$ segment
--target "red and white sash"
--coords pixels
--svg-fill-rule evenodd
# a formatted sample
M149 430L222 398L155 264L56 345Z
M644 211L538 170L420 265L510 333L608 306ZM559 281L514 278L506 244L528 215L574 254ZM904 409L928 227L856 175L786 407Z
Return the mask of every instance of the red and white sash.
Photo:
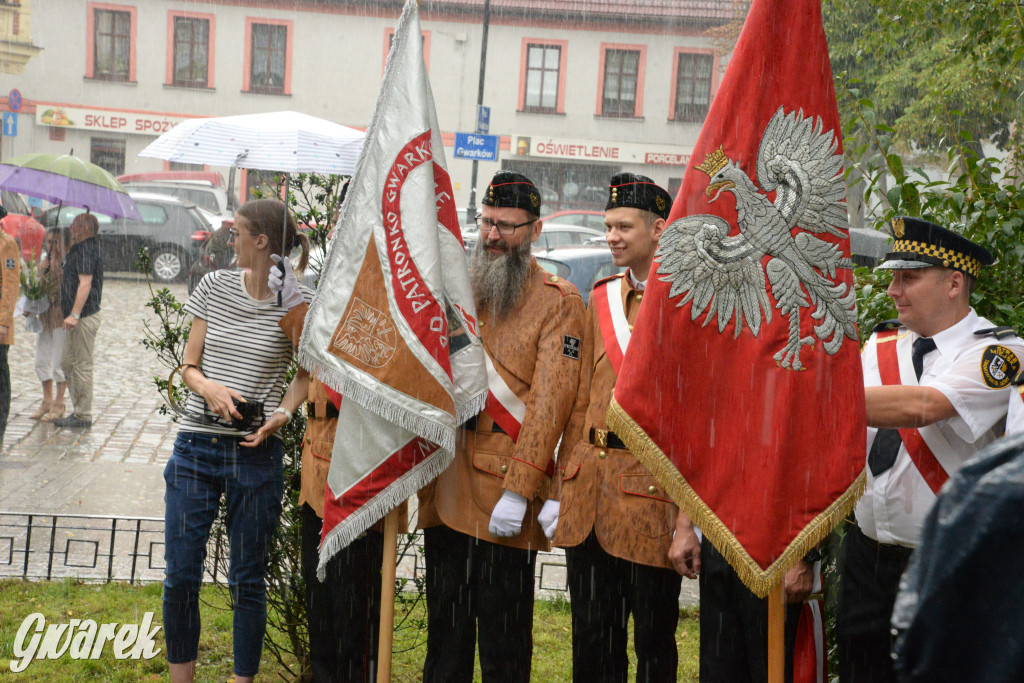
M508 386L496 370L488 353L485 352L485 358L488 381L488 393L485 406L485 410L499 427L516 442L526 413L526 406Z
M917 428L902 428L898 431L909 456L931 490L937 495L941 487L948 479L949 475ZM883 385L890 386L902 385L899 363L896 347L898 330L888 330L878 333L876 346L879 374Z
M592 292L592 305L596 307L596 312L602 339L607 356L615 373L619 374L625 352L629 342L631 333L623 302L622 289L625 276L619 276L599 284Z
M824 622L824 601L820 599L804 601L798 623L794 659L793 683L824 683L827 679L827 661ZM812 594L822 593L821 561L814 563L813 571L814 575L812 590Z

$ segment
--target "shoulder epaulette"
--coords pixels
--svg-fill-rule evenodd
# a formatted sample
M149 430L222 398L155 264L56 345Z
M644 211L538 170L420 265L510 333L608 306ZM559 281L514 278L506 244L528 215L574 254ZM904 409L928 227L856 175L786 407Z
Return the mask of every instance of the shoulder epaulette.
M900 324L898 319L889 319L881 322L875 325L872 330L875 334L876 333L884 331L891 329L898 328Z
M1016 336L1016 332L1013 328L1006 326L998 326L996 327L980 329L973 332L978 336L984 336L989 335L993 336L998 340L1002 340L1007 338Z
M563 296L574 295L579 296L579 293L574 284L567 279L550 273L545 273L544 284L557 288Z
M594 282L593 286L594 288L611 280L618 278L625 278L625 272L616 274L604 277Z

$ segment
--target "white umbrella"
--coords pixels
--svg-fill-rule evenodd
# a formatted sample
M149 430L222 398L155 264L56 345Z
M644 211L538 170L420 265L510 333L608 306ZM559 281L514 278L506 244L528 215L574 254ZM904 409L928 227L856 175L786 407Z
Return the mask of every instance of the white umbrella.
M362 131L297 112L277 112L185 120L146 147L138 156L153 157L175 162L239 167L292 173L301 172L352 175L366 135Z
M146 147L138 156L153 157L176 162L247 168L292 173L320 173L347 175L354 173L365 137L365 132L297 112L277 112L185 120ZM285 198L288 194L289 180L285 174ZM287 212L282 231L287 229Z

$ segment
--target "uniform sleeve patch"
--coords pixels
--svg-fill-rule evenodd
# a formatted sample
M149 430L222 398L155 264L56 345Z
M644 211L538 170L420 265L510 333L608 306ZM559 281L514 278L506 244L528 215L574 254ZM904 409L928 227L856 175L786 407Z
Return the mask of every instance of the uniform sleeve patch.
M580 355L580 339L569 335L563 335L563 348L562 355L579 361Z
M1009 386L1012 380L1021 369L1021 364L1015 353L1006 347L999 345L991 345L984 350L981 360L981 371L985 384L992 389L1001 389Z
M9 269L12 269L16 267L16 260L12 258L7 258L5 262L5 267Z

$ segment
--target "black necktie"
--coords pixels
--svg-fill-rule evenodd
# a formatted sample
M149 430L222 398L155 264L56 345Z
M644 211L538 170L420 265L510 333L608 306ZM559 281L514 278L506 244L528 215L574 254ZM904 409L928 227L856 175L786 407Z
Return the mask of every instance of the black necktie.
M924 356L936 349L936 344L932 338L925 337L921 337L913 342L912 361L917 379L920 380L923 370L923 364Z
M898 430L892 429L880 428L877 433L868 456L868 465L871 472L876 477L892 467L898 455L901 442ZM920 380L923 370L923 364L924 356L937 348L933 338L921 337L914 341L912 349L912 362L917 379Z

